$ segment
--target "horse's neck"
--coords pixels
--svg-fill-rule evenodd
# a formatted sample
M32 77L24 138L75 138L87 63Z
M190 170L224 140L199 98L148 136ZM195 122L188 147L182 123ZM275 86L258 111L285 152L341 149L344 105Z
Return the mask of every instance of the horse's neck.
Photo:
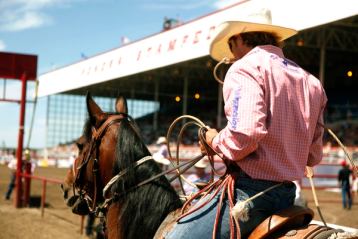
M119 226L118 219L119 211L120 209L118 203L114 203L110 205L107 213L106 222L107 238L110 239L119 239L121 234L119 230Z
M177 220L181 214L181 208L177 209L176 210L169 213L161 224L156 233L154 237L154 239L161 239L165 238L165 234L166 236L172 229L176 223Z

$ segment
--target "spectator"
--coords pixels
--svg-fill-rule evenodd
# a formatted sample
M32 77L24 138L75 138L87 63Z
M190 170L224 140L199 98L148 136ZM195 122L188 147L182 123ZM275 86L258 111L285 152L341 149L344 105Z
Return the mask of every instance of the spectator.
M16 157L15 156L15 150L10 156L9 154L8 161L8 165L7 165L10 170L10 182L9 182L7 191L5 195L5 199L9 201L13 190L15 187L16 179L17 161Z
M73 166L75 162L76 157L77 159L77 154L75 152L71 152L70 156L68 160L70 162L68 162L70 170L71 169L72 169Z
M168 159L169 153L168 155L167 141L166 137L162 136L160 137L159 137L156 143L159 147L158 151L155 153L153 155L154 160L161 165L163 171L167 169L170 162Z
M16 181L17 163L17 159L15 156L15 151L13 151L13 153L9 156L9 160L8 165L7 165L10 170L10 180L7 191L5 195L5 200L10 200L12 192L16 185ZM26 174L27 166L28 164L29 166L29 173L33 174L36 166L35 162L30 157L30 153L27 148L25 151L25 154L26 160L23 160L22 163L23 169L25 172Z
M346 209L350 210L352 205L352 198L350 186L350 176L352 173L352 171L347 164L345 160L344 159L341 163L342 167L339 171L338 176L338 180L340 184L341 188L342 198L343 208Z
M194 165L195 171L194 173L189 175L187 178L188 181L197 186L195 187L187 183L184 184L184 188L186 195L189 195L198 191L198 189L200 189L202 188L209 182L210 178L210 174L206 172L207 164L203 159L199 161Z

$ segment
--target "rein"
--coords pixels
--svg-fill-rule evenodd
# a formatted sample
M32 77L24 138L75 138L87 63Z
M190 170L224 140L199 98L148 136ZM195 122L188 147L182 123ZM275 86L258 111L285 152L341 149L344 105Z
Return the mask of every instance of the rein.
M121 171L109 181L106 185L103 190L103 197L105 197L108 190L117 180L126 174L129 170L129 168L127 168ZM149 160L151 160L154 158L151 156L146 156L140 159L141 160L136 161L132 167L134 167L134 168L140 165Z
M115 196L117 199L126 194L126 193L146 184L162 176L179 169L184 166L188 165L184 170L180 171L179 170L179 174L182 174L190 168L201 159L205 156L203 154L198 156L193 159L186 162L182 164L178 165L171 169L169 169L153 176L141 182L124 192ZM103 196L105 197L108 190L119 178L123 176L127 173L129 169L127 168L118 173L118 174L111 179L104 188L103 191ZM136 167L149 160L153 159L153 157L151 156L146 156L137 161L138 163L133 166ZM167 180L170 182L174 181L179 176L177 175L176 175Z
M78 185L78 181L80 180L83 170L88 164L92 157L91 157L95 152L95 157L93 160L94 163L92 173L93 171L94 185L94 195L93 199L91 199L81 185L79 188L80 199L85 200L87 204L89 209L91 212L96 211L97 199L98 192L97 186L98 182L97 172L98 174L98 147L102 138L104 134L110 126L121 121L124 117L128 117L128 115L123 113L119 113L119 115L110 115L100 127L97 131L93 126L92 129L92 135L90 143L89 149L86 153L83 162L77 168L78 172L74 182L74 186ZM93 203L90 207L89 201Z
M110 115L100 127L98 130L92 127L92 135L90 143L89 149L86 153L83 161L80 166L77 167L78 173L75 180L75 185L80 179L82 171L88 164L93 157L91 155L96 154L93 160L94 164L93 166L94 190L94 195L93 199L89 197L86 191L81 186L79 189L81 199L85 200L90 211L95 213L97 216L100 213L105 213L109 205L127 193L139 187L149 183L160 177L173 171L177 170L178 174L169 179L169 182L171 182L190 168L202 158L204 157L204 153L198 156L191 160L155 175L146 180L143 181L123 192L119 194L115 194L108 198L106 198L107 192L118 179L122 177L128 173L129 167L122 170L116 175L110 179L103 189L102 195L105 200L101 205L97 205L97 197L98 191L97 187L98 181L97 173L99 168L98 159L98 147L102 138L109 127L115 123L119 123L122 119L127 117L133 119L126 114L120 113L120 115ZM131 169L139 166L148 161L154 158L151 156L145 156L137 161L130 167ZM183 170L178 170L183 167L186 166ZM135 130L136 134L138 132ZM92 204L90 207L90 203Z

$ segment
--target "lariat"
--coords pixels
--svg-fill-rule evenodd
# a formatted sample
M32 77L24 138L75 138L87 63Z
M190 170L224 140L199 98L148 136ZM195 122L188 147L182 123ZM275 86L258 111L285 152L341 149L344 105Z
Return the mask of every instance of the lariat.
M185 203L182 208L182 215L177 219L179 220L197 211L202 208L206 205L211 201L221 192L218 202L217 210L215 218L214 226L212 234L212 239L215 239L218 232L218 227L220 220L220 216L222 207L227 196L230 212L234 207L234 188L236 177L232 174L226 174L219 179L209 184L205 187L196 193L189 199ZM232 239L241 237L239 226L235 224L234 217L230 214L229 218L230 228L230 238ZM194 200L198 200L196 199L200 199L193 207L188 210Z

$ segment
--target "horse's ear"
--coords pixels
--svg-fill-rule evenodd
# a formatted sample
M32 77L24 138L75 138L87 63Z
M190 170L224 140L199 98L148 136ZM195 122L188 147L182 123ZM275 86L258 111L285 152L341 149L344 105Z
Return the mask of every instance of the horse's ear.
M125 97L123 96L118 96L115 103L115 111L118 113L126 113L127 115L128 111L127 106L127 101Z
M89 92L87 92L86 99L87 108L89 115L92 126L93 124L96 128L100 125L104 118L104 113L101 109L96 103Z

